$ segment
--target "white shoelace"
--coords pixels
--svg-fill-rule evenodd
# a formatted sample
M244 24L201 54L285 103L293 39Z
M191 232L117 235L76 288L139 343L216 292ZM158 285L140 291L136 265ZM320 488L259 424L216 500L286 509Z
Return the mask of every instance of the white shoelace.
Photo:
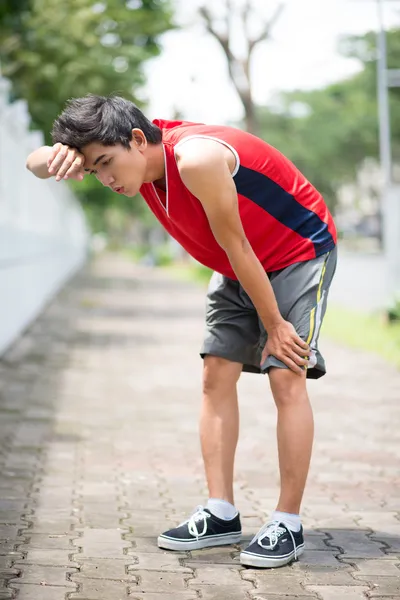
M181 523L179 527L183 525L188 524L188 532L198 540L198 538L205 535L207 531L207 520L210 516L210 514L204 510L204 506L198 505L190 518ZM200 533L196 524L203 520L203 529Z
M294 549L294 556L297 560L297 552L296 543L292 532L289 527L282 522L278 521L272 521L263 526L259 531L254 537L250 543L250 545L256 541L262 548L269 549L273 550L277 544L281 536L287 532L288 532L292 540ZM266 539L270 540L268 544L264 544L263 541ZM281 527L282 524L285 527Z

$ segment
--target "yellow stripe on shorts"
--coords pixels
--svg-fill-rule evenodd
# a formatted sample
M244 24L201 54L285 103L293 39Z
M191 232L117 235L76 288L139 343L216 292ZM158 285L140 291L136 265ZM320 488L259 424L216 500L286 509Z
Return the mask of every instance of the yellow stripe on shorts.
M322 294L322 288L325 274L326 270L327 261L329 257L330 253L328 253L327 257L326 257L322 268L318 287L317 296L317 301L316 306L313 307L310 313L310 325L309 334L306 343L310 344L312 340L314 335L316 322L315 321L315 316L316 310L318 305L321 300Z

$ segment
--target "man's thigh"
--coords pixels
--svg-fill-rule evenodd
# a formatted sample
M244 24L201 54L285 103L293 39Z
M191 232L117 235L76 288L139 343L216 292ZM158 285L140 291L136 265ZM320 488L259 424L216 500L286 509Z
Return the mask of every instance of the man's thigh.
M261 332L257 313L250 299L239 283L215 272L211 278L207 294L205 335L200 354L203 358L207 355L212 355L243 364L245 370L259 372L261 353L258 357Z

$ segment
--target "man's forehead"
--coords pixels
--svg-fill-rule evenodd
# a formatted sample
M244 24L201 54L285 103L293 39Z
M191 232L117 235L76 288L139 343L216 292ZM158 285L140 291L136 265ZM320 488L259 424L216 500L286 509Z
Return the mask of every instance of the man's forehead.
M97 155L104 154L106 153L107 149L107 147L99 143L95 142L94 142L87 145L82 148L82 152L86 159L88 160L95 159Z
M89 170L91 167L95 166L100 157L104 156L109 151L110 147L107 147L99 143L91 143L84 147L83 147L81 151L85 158L85 168Z

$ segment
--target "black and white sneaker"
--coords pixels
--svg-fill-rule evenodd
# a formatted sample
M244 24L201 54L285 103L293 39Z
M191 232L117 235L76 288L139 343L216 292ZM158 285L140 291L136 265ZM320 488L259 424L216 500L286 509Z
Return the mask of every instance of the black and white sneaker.
M209 547L239 543L241 538L241 526L239 513L231 520L224 520L219 518L214 515L206 508L198 506L190 518L179 525L175 528L167 531L159 536L157 541L160 548L171 550L181 551L194 550Z
M299 532L291 531L284 523L277 521L272 521L263 526L250 543L248 547L240 553L240 561L242 565L247 566L265 568L274 568L286 565L297 559L304 551L305 546L302 526Z

